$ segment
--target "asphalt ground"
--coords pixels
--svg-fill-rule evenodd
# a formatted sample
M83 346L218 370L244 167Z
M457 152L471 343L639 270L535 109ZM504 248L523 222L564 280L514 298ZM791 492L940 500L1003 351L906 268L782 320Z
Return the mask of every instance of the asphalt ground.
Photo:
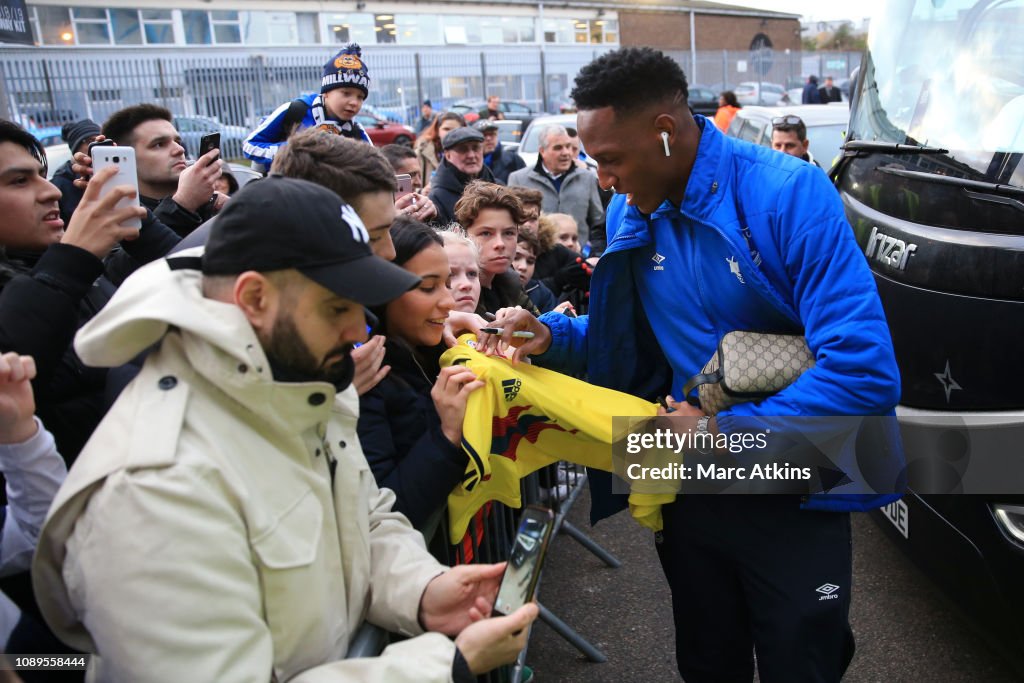
M539 601L605 653L609 662L594 665L544 623L538 622L531 635L526 662L535 670L535 683L662 682L680 681L674 659L674 633L669 592L654 548L653 535L635 524L626 512L591 527L588 520L589 498L584 490L567 518L622 561L622 567L612 570L564 533L552 541L539 593ZM889 540L866 514L853 515L854 556L854 593L850 617L858 648L844 679L848 683L914 681L1011 683L1024 680L999 658L939 595L936 589Z

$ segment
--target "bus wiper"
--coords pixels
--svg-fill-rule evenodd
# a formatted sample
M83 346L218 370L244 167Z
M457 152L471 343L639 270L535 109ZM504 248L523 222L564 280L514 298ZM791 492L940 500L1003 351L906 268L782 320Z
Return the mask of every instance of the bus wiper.
M890 166L881 166L875 169L879 172L906 178L963 188L967 196L977 201L1002 205L1024 212L1024 202L1017 198L1024 198L1024 188L1011 185L981 181L940 174L932 172L916 171Z
M875 153L908 154L947 154L950 150L927 146L916 143L896 143L881 141L873 141L856 139L845 142L841 147L845 156L864 156Z

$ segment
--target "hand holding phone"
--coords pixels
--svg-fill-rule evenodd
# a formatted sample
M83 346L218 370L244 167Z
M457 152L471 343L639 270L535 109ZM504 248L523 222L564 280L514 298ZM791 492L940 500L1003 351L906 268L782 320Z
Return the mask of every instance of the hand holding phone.
M138 205L137 189L131 184L122 182L118 184L120 168L114 165L104 165L97 172L85 190L82 200L72 215L61 239L61 243L74 245L91 253L102 260L119 241L138 238L141 218L145 216L145 210Z
M409 174L397 174L396 177L398 188L395 194L395 199L397 200L413 191L412 179Z
M523 512L493 609L495 613L507 616L533 600L554 523L554 516L552 510L536 505L529 505Z
M212 132L205 135L201 138L198 158L203 156L214 149L220 149L221 140L221 136L219 132Z
M104 146L91 147L92 164L94 173L98 173L102 170L113 166L117 166L117 172L101 186L98 197L102 199L112 192L115 188L127 185L134 188L134 195L122 197L115 206L116 210L128 207L140 207L135 155L135 151L132 147L110 146ZM140 229L142 220L138 217L126 219L121 227Z

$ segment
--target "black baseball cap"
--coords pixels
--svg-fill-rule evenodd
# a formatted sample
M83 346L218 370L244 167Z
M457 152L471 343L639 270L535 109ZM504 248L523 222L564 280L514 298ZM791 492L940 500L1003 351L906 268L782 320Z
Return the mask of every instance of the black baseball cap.
M209 275L236 275L246 271L266 272L295 269L339 296L366 306L383 305L420 284L420 278L371 252L368 233L355 211L334 192L322 186L308 181L280 176L271 176L257 183L248 184L232 197L213 223L202 259L202 273Z
M477 130L471 127L466 126L457 128L449 132L443 139L442 144L444 150L448 150L462 143L469 142L483 142L484 138L483 134Z
M498 130L499 126L494 120L486 118L481 118L473 125L477 130L483 133L489 130Z

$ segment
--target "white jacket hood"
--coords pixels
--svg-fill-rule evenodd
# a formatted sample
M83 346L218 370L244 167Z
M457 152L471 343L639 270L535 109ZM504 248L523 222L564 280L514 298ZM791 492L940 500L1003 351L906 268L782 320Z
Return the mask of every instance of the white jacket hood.
M189 358L206 348L233 356L237 361L252 364L260 371L268 366L266 357L252 327L238 307L204 297L201 290L202 275L198 268L198 259L202 252L201 247L181 252L168 259L159 259L141 268L125 281L103 309L78 331L75 340L75 349L85 364L97 367L115 367L130 361L140 353L158 342L173 328L189 333L186 338L194 336L206 344L187 344Z

